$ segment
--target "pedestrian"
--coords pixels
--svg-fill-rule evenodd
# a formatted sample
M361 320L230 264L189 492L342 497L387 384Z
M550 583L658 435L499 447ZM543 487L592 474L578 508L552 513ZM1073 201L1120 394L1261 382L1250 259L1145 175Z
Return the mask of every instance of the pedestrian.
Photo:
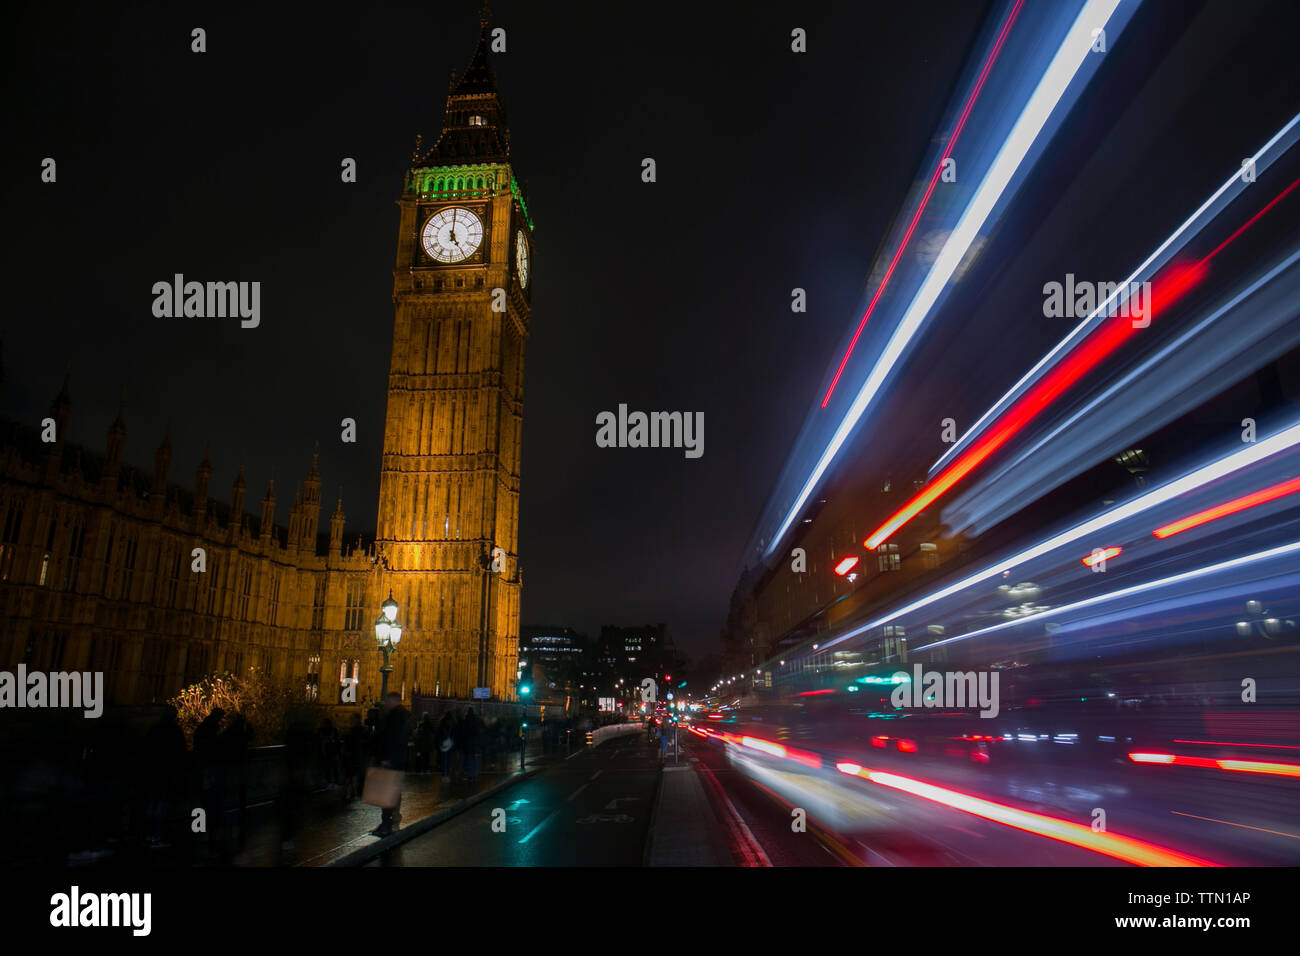
M374 741L373 766L404 772L408 768L409 712L402 708L400 694L390 692L385 701L385 709ZM371 834L382 838L391 834L400 824L400 790L393 808L381 808L381 823Z
M215 706L210 712L200 723L194 733L194 754L199 759L201 766L211 764L215 756L214 746L224 717L224 709Z
M225 843L224 850L228 858L233 858L234 853L247 830L247 794L249 751L254 735L254 728L242 712L236 712L225 729L217 736L216 747L218 755L219 775L225 778L221 788L238 810L234 826L221 828L220 833Z
M345 738L343 750L344 778L344 801L350 801L360 796L362 792L365 761L366 730L360 713L353 713Z
M194 731L194 754L199 775L200 801L206 820L209 846L214 848L221 834L221 827L224 815L226 775L218 742L225 713L221 707L214 707Z
M307 797L313 754L319 744L319 730L314 733L311 712L299 706L286 716L284 755L284 785L281 797L281 863L291 863L295 857L302 824L303 812Z
M340 736L331 719L327 716L322 722L317 734L318 740L318 753L322 768L322 774L326 788L332 790L340 789L340 759L342 744Z
M423 775L430 773L430 763L435 744L436 730L431 714L426 712L423 716L416 732L415 752L416 760L416 772Z
M454 751L456 734L456 723L453 713L449 710L443 714L438 726L437 737L439 741L439 751L443 781L450 781L455 757Z
M478 762L481 731L481 725L472 708L468 708L465 716L458 726L459 739L457 741L457 746L461 753L464 762L465 772L471 788L476 784L478 772Z
M163 831L171 807L182 795L187 766L188 750L183 732L177 722L177 712L174 706L167 705L156 724L149 729L144 742L145 774L147 794L147 843L155 849L171 845L164 841Z
M500 749L500 742L501 726L499 721L494 715L489 715L482 720L483 748L484 752L483 765L491 769L496 769L498 756Z

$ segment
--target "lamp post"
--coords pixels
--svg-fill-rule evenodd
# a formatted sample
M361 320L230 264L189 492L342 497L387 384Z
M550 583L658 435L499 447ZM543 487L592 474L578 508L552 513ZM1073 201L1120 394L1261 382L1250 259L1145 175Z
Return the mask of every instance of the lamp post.
M401 639L402 625L397 621L398 603L393 599L391 589L389 597L381 606L381 612L374 625L377 644L383 656L382 673L381 703L387 696L388 677L392 670L391 655L396 649Z
M526 698L531 694L531 686L521 680L516 691L521 707L520 730L520 748L519 755L521 772L525 771L526 731L528 726L527 721L527 711Z

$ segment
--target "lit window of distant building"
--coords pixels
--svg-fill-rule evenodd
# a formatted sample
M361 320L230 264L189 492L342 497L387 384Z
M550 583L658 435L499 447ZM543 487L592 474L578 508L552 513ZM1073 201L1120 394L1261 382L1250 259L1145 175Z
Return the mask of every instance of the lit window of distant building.
M878 551L878 568L881 572L901 570L901 558L898 552L898 544L889 543L881 546Z

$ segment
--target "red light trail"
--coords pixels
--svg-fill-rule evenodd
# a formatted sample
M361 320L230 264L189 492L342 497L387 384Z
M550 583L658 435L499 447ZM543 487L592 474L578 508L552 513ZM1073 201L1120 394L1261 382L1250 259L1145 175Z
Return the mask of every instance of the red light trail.
M1225 741L1209 741L1174 738L1174 743L1182 743L1215 746L1249 747L1269 749L1277 749L1300 750L1300 746L1265 743L1249 743Z
M1120 554L1123 551L1121 547L1117 546L1103 549L1097 549L1097 551L1083 558L1082 561L1087 567L1092 567Z
M1129 317L1117 314L1033 386L1004 414L999 423L949 465L931 482L896 512L864 541L864 546L872 551L988 458L1069 388L1123 345L1137 329ZM1203 280L1208 273L1210 261L1300 184L1298 178L1209 254L1195 263L1170 265L1153 281L1147 320L1169 308Z
M1155 537L1163 539L1204 524L1295 493L1300 491L1300 479L1294 479L1261 490L1202 511L1156 529L1153 533Z
M1143 841L1106 831L1094 832L1090 827L1042 814L1031 812L896 774L872 770L850 762L839 762L836 767L841 773L904 792L1010 827L1142 866L1215 866L1211 862Z
M1159 753L1134 752L1129 754L1129 759L1135 763L1186 766L1240 772L1292 777L1300 777L1300 765L1287 763L1234 759L1221 759Z

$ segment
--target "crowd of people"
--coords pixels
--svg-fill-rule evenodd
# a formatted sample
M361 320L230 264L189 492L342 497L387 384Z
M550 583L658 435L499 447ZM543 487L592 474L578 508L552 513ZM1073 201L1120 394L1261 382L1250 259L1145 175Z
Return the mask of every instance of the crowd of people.
M521 713L483 714L462 704L412 719L395 694L381 706L376 702L364 715L354 712L342 727L305 707L287 713L283 727L258 734L258 744L282 742L283 748L254 749L254 728L245 715L215 708L194 728L191 747L174 708L168 706L140 737L118 721L104 721L87 743L80 760L81 793L90 812L85 831L67 837L89 848L72 854L71 862L91 862L110 854L125 838L146 848L177 847L219 862L233 862L250 824L250 801L257 807L272 795L275 811L280 817L283 849L294 849L302 828L309 796L315 791L336 792L344 805L363 799L368 767L381 766L417 775L440 775L445 785L468 794L477 790L480 773L514 769L523 746L526 719ZM546 754L581 745L583 725L550 719L526 729ZM401 821L399 808L384 812L375 835L385 836Z
M416 722L399 704L394 708L402 714L396 717L376 706L369 711L364 721L360 714L354 714L350 725L341 735L327 717L319 731L322 771L327 785L344 790L345 800L359 797L363 789L365 768L370 765L375 740L384 737L386 754L401 748L393 742L394 731L384 726L399 721L405 747L400 766L408 772L423 775L438 773L446 780L457 779L476 780L481 768L502 769L510 758L517 756L520 744L522 720L518 717L479 716L472 707L445 710L437 719L427 712Z

